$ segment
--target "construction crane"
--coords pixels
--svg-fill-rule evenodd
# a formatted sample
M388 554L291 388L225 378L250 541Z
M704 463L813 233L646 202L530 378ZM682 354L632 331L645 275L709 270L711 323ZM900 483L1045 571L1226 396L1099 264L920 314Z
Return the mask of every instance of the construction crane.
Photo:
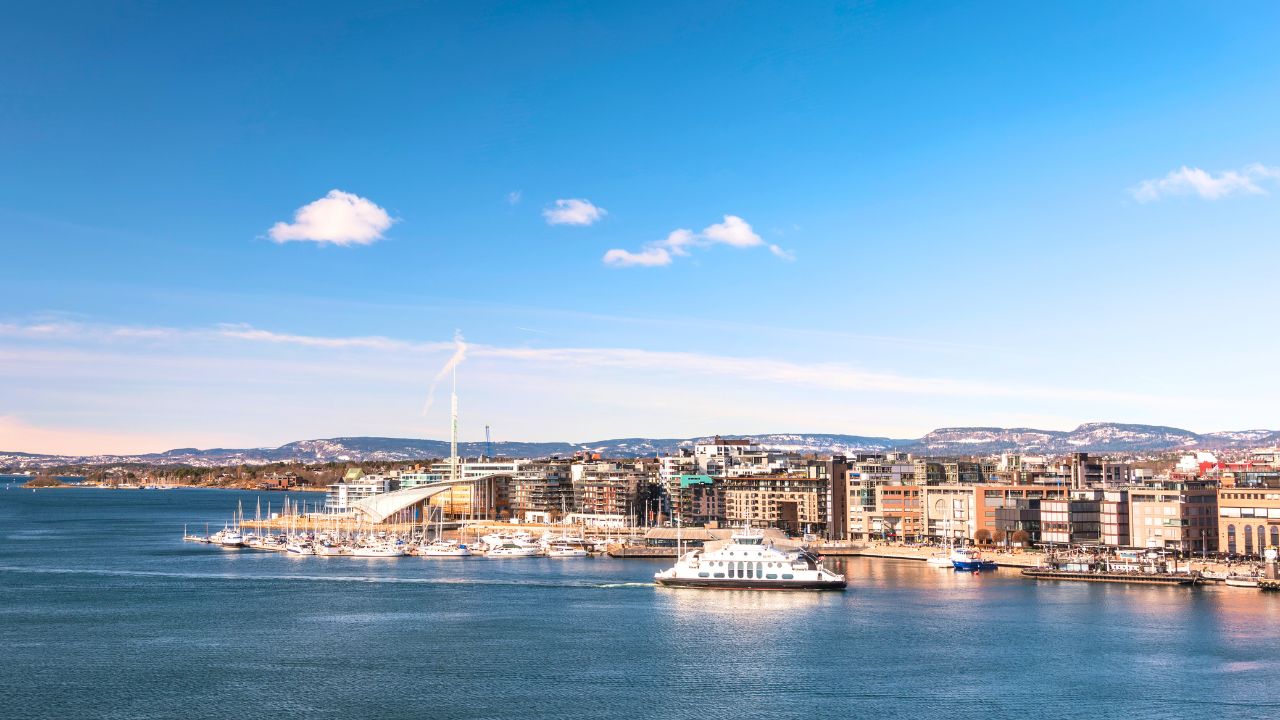
M493 447L490 432L490 426L486 424L485 428L486 458L491 459L493 458Z

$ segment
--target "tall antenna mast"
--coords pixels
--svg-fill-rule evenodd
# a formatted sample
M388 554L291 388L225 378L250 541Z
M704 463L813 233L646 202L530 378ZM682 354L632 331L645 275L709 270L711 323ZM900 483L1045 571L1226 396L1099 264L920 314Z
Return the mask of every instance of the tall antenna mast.
M491 459L494 457L493 453L493 449L490 432L490 426L486 424L485 429L486 453L486 458Z
M452 411L451 430L451 456L450 460L451 466L451 482L456 485L458 481L458 400L456 388L456 364L452 370L452 384L451 407Z

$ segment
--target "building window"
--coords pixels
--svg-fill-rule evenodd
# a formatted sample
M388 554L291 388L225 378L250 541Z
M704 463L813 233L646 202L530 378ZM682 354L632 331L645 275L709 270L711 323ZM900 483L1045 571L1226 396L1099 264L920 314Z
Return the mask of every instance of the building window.
M1237 552L1236 532L1236 528L1234 524L1228 524L1227 529L1228 553L1233 554Z
M1243 527L1244 547L1244 553L1247 555L1252 555L1254 551L1253 536L1253 530L1252 526L1246 525Z

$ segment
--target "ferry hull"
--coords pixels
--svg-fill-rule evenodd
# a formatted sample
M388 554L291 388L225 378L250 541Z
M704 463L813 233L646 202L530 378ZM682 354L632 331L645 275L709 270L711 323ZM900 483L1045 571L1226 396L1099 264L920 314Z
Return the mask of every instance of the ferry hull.
M781 590L844 590L847 586L847 580L813 581L786 580L760 582L747 579L655 578L655 582L660 586L669 587L722 589Z

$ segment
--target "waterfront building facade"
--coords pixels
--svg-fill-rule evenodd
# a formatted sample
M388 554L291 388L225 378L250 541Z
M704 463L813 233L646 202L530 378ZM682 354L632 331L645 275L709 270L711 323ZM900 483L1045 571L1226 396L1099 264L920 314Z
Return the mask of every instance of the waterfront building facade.
M1280 547L1280 487L1256 486L1221 488L1217 491L1219 550L1234 555L1259 556L1266 547Z
M1152 547L1191 553L1214 552L1218 547L1218 492L1214 484L1195 480L1167 479L1127 488L1130 507L1130 546L1139 548Z
M751 527L775 527L793 535L824 532L826 524L826 482L822 479L795 474L731 478L725 480L724 501L726 523Z
M672 514L683 526L701 526L725 522L724 483L706 475L683 475L678 477L678 489L672 501Z
M641 503L640 493L647 484L648 478L634 463L597 461L590 463L575 463L571 469L573 499L570 507L577 512L594 515L633 515Z
M355 468L355 472L348 471L344 478L328 486L325 498L325 511L331 513L346 513L351 511L355 503L372 496L392 491L392 478L382 475L364 475L362 471Z

